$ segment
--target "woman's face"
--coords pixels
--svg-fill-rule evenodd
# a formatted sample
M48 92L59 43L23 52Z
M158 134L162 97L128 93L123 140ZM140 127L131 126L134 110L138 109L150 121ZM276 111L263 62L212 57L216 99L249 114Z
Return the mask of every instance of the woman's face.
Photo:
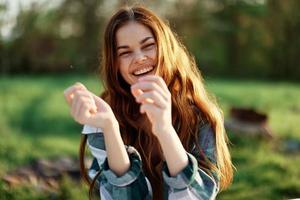
M150 29L142 24L133 21L126 24L122 26L117 30L116 35L117 49L116 47L117 55L117 59L118 67L119 71L123 78L127 83L131 85L137 82L139 78L146 75L155 74L157 66L157 44L153 35Z

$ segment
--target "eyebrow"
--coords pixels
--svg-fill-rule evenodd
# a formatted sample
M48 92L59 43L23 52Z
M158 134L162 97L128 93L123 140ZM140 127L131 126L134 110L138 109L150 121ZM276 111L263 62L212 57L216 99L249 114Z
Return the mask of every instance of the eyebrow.
M146 42L146 41L152 38L152 39L154 38L150 36L145 38L138 43L142 44ZM125 49L130 47L127 45L121 45L123 46L119 46L118 45L117 50L121 49Z

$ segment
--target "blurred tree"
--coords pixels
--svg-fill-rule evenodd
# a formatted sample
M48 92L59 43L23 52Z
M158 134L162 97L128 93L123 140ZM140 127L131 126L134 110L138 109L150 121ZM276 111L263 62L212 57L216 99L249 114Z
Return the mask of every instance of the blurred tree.
M270 64L272 67L271 73L272 77L276 77L284 79L291 78L291 79L300 80L300 58L299 60L300 46L300 0L289 0L283 1L269 0L267 6L268 4L268 13L267 22L268 32L270 36L271 40L269 51Z
M261 78L268 77L290 79L300 79L300 62L298 58L300 43L300 1L296 0L277 1L271 0L176 0L169 1L152 0L141 1L164 18L168 18L172 29L176 31L182 40L195 57L200 67L206 74L239 77L257 77ZM114 10L125 4L134 4L137 0L62 0L58 6L49 8L49 3L42 4L37 1L28 9L22 9L18 15L16 24L8 41L0 37L0 60L1 73L30 72L54 72L71 71L70 65L73 71L94 71L99 63L100 37L104 23ZM5 6L0 5L0 15L5 13Z
M179 34L188 45L195 56L200 68L209 74L215 74L239 77L257 77L261 78L266 77L273 78L296 79L300 77L299 69L300 71L299 61L297 55L300 49L299 40L299 18L300 1L292 0L281 2L277 1L223 0L205 0L199 1L189 0L187 1L175 1L176 8L168 17Z
M71 65L77 70L87 69L94 70L98 63L98 41L100 29L102 26L103 17L97 12L101 1L97 0L91 0L87 1L81 0L65 0L57 7L47 9L46 5L33 3L29 9L21 9L18 15L16 24L13 29L11 39L7 41L8 51L10 56L6 58L10 66L9 73L22 72L57 72L70 70Z
M5 49L3 40L2 31L4 30L2 30L4 26L4 19L3 21L4 16L6 13L7 6L6 3L2 2L0 2L0 66L4 66L0 68L1 71L0 72L1 74L5 73L7 69L5 68L6 64L4 63L4 59Z
M101 13L101 9L102 1L100 0L65 0L60 9L64 16L74 23L77 23L77 27L78 27L76 31L78 35L76 39L77 41L77 49L76 56L80 56L80 60L78 60L76 64L78 64L80 68L86 68L89 70L93 70L97 67L98 63L100 40L100 33L103 26L104 17Z
M263 22L265 10L265 5L251 2L252 1L241 1L225 0L215 2L220 9L213 13L212 12L212 17L215 22L215 25L212 30L214 35L219 38L222 38L220 42L223 43L225 59L224 62L226 63L222 74L232 75L241 77L258 76L265 76L267 72L268 64L264 54L266 46L265 41L265 31Z

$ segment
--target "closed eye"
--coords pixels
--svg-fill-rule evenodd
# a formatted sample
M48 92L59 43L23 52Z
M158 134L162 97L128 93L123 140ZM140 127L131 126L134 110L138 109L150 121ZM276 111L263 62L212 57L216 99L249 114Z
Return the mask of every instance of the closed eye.
M155 43L151 43L149 44L148 44L142 47L144 49L149 50L147 49L152 49L155 45Z
M126 52L122 52L118 55L121 56L125 56L130 54L132 52L130 51L124 51Z

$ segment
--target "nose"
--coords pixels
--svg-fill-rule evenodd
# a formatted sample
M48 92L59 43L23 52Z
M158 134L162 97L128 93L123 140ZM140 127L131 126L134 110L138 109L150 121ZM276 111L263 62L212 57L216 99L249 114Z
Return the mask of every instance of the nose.
M141 63L145 61L146 59L147 61L147 58L145 54L141 51L137 51L135 54L135 62L137 63Z

